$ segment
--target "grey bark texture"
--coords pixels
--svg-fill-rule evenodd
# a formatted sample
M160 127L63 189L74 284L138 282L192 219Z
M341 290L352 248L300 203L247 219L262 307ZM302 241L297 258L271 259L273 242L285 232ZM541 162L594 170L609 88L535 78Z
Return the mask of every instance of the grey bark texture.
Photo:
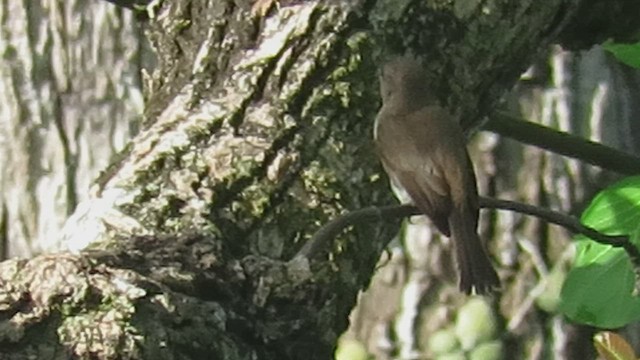
M100 2L43 0L26 2L3 0L0 9L1 26L0 45L3 56L0 72L0 139L0 161L3 165L0 174L1 207L3 227L0 244L0 257L30 257L43 252L61 248L58 240L62 226L79 202L87 199L91 183L130 139L140 121L143 106L140 73L143 53L141 35L131 13L124 14L109 4Z
M246 359L330 359L338 337L346 328L359 291L368 285L382 251L398 226L384 221L354 226L311 257L294 257L318 226L348 210L393 202L370 143L373 120L379 104L376 82L376 65L387 53L410 50L430 60L428 69L442 102L461 113L468 128L478 124L541 50L548 47L586 1L549 1L543 7L534 1L503 1L494 3L402 1L282 1L269 7L244 1L164 1L153 1L148 8L147 34L158 58L156 70L145 80L145 116L142 130L97 181L92 195L80 204L65 226L61 244L70 249L89 248L81 252L47 255L28 260L13 259L0 264L0 347L3 359L43 358ZM513 282L535 285L529 274L518 276L519 244L505 235L502 243L491 244L506 275L502 278L508 292ZM511 337L509 333L506 342L524 348L539 346L537 339L520 342ZM488 193L506 192L497 179L483 184ZM449 290L438 297L457 299L457 294ZM502 304L517 306L521 297ZM535 233L541 224L527 225ZM495 138L485 149L496 146Z

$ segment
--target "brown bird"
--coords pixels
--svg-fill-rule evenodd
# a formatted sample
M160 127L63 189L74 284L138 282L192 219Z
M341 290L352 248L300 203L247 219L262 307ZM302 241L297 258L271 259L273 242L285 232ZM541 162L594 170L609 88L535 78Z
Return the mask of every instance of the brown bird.
M394 58L383 67L380 84L383 105L377 116L374 133L375 143L384 168L401 201L413 203L420 211L431 219L440 232L452 239L458 267L460 289L468 294L474 292L484 294L499 286L499 280L477 233L479 210L476 180L461 128L453 116L437 103L427 83L427 78L419 60L409 56Z

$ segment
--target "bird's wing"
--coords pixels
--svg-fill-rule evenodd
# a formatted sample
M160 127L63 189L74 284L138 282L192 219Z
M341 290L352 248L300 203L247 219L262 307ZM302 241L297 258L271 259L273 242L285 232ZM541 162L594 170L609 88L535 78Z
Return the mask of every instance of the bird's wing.
M449 236L448 218L451 208L451 204L448 185L442 169L432 155L435 148L429 132L428 123L419 119L426 114L413 113L398 121L410 122L409 126L396 126L392 123L386 122L379 122L376 142L380 150L380 143L385 142L385 151L380 151L380 157L387 173L395 184L401 186L409 195L414 203L425 215L429 216L434 223L442 233ZM422 139L425 141L416 141L412 139ZM416 132L422 136L415 136ZM396 141L398 139L403 139L403 141ZM390 141L395 141L391 145Z

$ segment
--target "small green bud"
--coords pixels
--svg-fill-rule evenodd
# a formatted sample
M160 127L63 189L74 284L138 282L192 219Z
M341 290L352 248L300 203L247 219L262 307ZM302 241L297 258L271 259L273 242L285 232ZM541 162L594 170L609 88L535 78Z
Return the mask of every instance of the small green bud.
M493 310L485 300L481 297L473 297L464 305L460 308L456 321L455 328L455 332L464 350L469 350L476 346L477 344L491 340L497 332L497 325Z

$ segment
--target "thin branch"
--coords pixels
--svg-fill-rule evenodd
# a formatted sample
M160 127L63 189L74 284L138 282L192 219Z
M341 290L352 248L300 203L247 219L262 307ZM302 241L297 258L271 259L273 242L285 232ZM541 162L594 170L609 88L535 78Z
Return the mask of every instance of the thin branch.
M119 7L126 8L135 11L136 15L142 19L147 19L147 15L145 11L144 12L145 7L150 4L152 0L104 0L111 3Z
M623 248L627 253L636 267L640 267L640 252L636 246L630 241L628 235L610 235L604 234L590 227L583 225L577 218L562 213L531 205L512 201L485 197L480 197L480 206L484 208L493 209L508 210L537 217L547 222L561 226L575 234L581 234L599 243L616 247Z
M485 197L481 197L479 203L482 208L492 209L507 210L537 217L547 222L561 226L574 233L584 235L591 239L600 243L622 248L626 251L635 265L640 267L640 252L629 240L629 235L610 235L604 234L590 227L583 225L578 219L562 213L539 207L518 202ZM371 221L392 220L421 214L413 205L395 205L380 207L369 207L347 213L338 217L321 227L303 247L296 256L303 256L307 258L311 258L321 253L324 247L328 245L339 233L349 226Z
M419 214L419 211L414 206L400 205L377 207L373 206L349 212L338 217L330 221L319 229L312 237L300 250L296 256L302 256L310 258L320 253L325 246L341 232L349 226L377 220L390 219L397 219Z
M640 158L617 150L607 146L564 132L559 131L537 124L521 120L504 113L499 112L483 125L482 130L487 130L512 139L563 155L580 160L599 167L625 175L635 175L640 174Z
M537 217L547 222L561 226L573 233L584 235L598 242L616 247L624 247L624 244L629 242L629 237L626 235L606 235L590 227L583 225L577 218L562 213L544 208L518 202L506 200L484 197L480 197L480 204L482 208L492 209L507 210Z
M126 8L131 9L133 9L135 4L138 2L134 0L105 0L116 5L117 6Z

